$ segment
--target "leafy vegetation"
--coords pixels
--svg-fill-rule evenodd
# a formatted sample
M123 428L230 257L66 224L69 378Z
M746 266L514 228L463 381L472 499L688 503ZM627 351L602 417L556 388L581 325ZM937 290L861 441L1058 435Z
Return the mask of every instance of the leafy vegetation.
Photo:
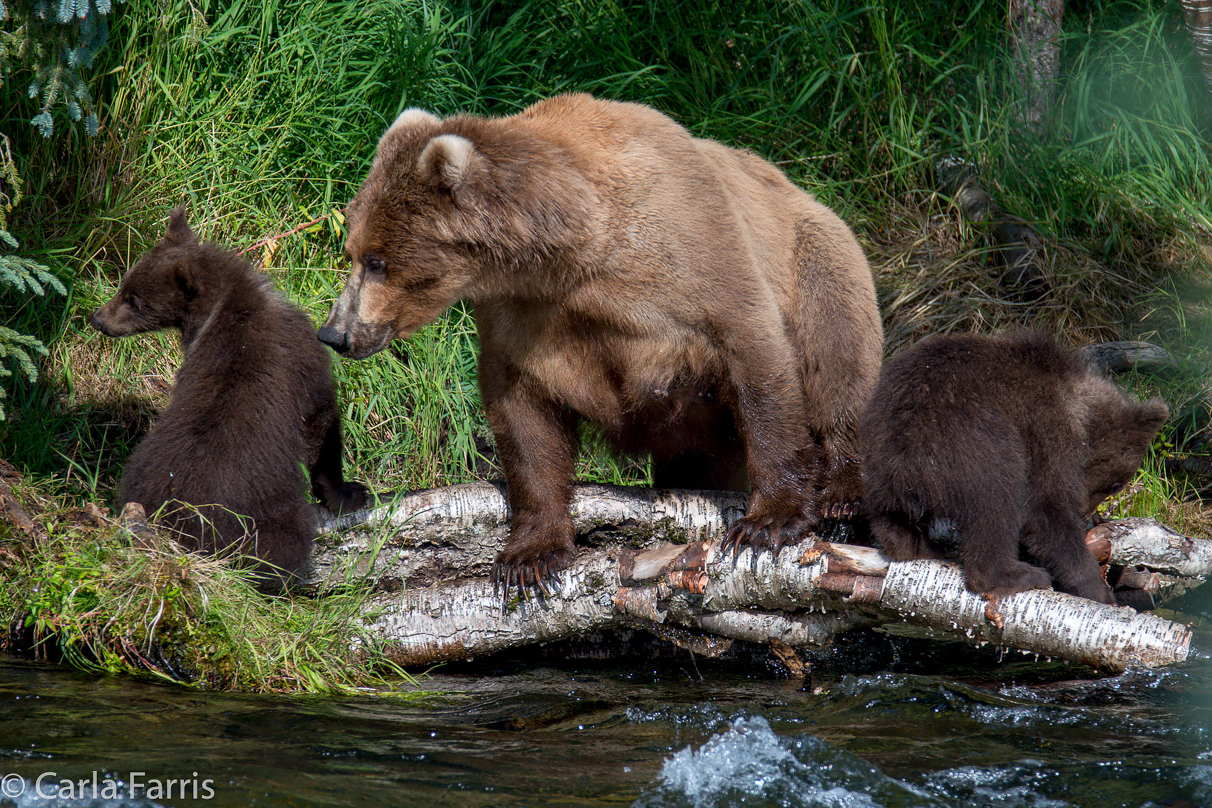
M66 297L42 298L0 289L5 326L37 338L48 348L39 382L15 377L9 419L0 424L0 451L45 497L109 501L124 458L164 401L178 358L171 333L108 341L86 327L84 317L112 294L124 267L160 236L168 209L185 201L199 233L248 253L319 321L343 282L341 211L364 175L381 131L405 107L506 115L555 92L582 91L655 105L701 136L758 151L846 217L869 249L892 350L931 331L1034 325L1057 331L1071 342L1145 337L1166 345L1181 361L1164 375L1140 376L1138 389L1167 397L1175 416L1144 473L1138 507L1152 513L1199 512L1181 503L1207 491L1207 471L1180 475L1168 461L1179 456L1208 464L1209 230L1212 225L1211 106L1174 7L1148 0L1069 6L1059 99L1050 130L1038 136L1015 124L1003 2L980 1L960 7L931 0L817 3L530 0L486 4L435 0L340 2L204 0L182 5L130 0L111 15L112 30L92 69L101 130L94 140L68 130L47 142L31 131L14 135L27 198L12 220L38 262L69 282ZM440 485L494 473L491 439L477 400L473 315L459 305L411 340L362 362L338 363L353 474L380 491ZM936 191L935 161L947 153L970 162L1002 206L1023 217L1048 240L1046 299L1024 303L1001 287L985 236ZM643 482L646 468L615 461L588 436L581 474L591 479ZM35 101L9 93L0 100L6 119L29 120ZM0 593L0 611L31 606L10 588ZM21 573L62 574L38 565Z

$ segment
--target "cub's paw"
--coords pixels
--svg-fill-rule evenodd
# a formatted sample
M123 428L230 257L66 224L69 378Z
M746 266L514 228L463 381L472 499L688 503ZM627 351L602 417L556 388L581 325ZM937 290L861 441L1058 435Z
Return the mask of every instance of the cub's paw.
M532 533L528 536L519 537L516 532L494 561L491 574L495 594L503 593L503 603L509 602L511 589L516 588L519 596L526 597L532 587L545 596L551 596L557 589L555 574L568 566L575 557L572 535L545 537Z
M763 550L769 550L777 557L783 547L797 543L819 524L819 519L813 519L801 510L796 509L790 512L748 514L730 528L721 546L721 551L726 554L731 551L734 561L743 549L751 548L755 562L758 554Z
M970 568L964 570L968 589L975 593L994 596L998 598L1033 589L1052 589L1052 577L1045 569L1023 562L1015 561L996 571Z
M327 479L313 484L312 494L328 511L334 514L350 513L365 508L372 498L370 491L367 487L359 483L350 481L344 482L339 486L332 485Z
M348 513L364 509L371 499L371 493L365 485L357 482L350 481L345 483L342 489L335 491L328 506L334 513Z
M1066 586L1060 584L1057 588L1070 594L1108 605L1115 606L1119 605L1115 594L1105 581L1100 574L1091 580L1085 580L1077 584Z

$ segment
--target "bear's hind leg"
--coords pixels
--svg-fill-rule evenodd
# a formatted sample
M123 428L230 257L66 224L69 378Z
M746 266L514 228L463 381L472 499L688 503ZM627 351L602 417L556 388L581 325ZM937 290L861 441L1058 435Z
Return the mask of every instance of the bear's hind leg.
M247 555L255 556L256 563L252 565L257 574L259 590L268 593L279 593L300 582L307 569L313 551L315 528L312 508L299 501L297 506L284 505L270 513L264 514L256 520L253 531L242 551Z

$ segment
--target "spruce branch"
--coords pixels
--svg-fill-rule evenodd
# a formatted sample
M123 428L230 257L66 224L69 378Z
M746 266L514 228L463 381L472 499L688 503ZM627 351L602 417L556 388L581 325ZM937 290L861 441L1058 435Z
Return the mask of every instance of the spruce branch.
M19 295L32 293L40 297L45 297L47 287L62 296L67 296L67 288L47 267L31 259L14 255L0 255L0 293L11 293ZM41 341L31 335L23 334L7 326L0 326L0 379L7 379L13 376L10 365L15 365L25 379L32 384L37 380L38 373L34 360L34 356L46 356L48 351ZM10 249L16 250L20 243L6 230L0 228L0 240ZM5 414L0 406L0 420L4 420ZM7 393L0 387L0 399Z
M28 91L29 98L40 100L40 107L30 121L45 138L53 135L55 109L64 108L72 121L83 121L86 132L91 136L99 131L99 121L82 71L92 66L96 55L108 39L109 28L106 17L112 10L112 0L0 0L0 86L19 70L32 73Z

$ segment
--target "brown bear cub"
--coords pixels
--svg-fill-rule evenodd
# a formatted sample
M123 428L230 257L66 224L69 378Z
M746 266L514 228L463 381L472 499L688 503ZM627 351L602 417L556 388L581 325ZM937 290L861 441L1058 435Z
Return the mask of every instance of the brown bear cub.
M167 328L180 329L183 358L168 407L128 459L120 485L119 502L138 502L189 549L216 552L232 549L258 558L264 588L273 589L296 579L311 550L316 527L300 462L308 466L314 495L332 512L354 510L365 505L366 488L343 479L340 422L327 350L317 342L308 317L273 290L269 278L218 245L199 242L187 223L183 207L172 211L166 236L125 273L116 295L88 318L91 325L107 336L120 337Z
M861 421L865 485L864 510L885 553L896 560L943 557L943 547L930 536L931 528L947 524L959 533L959 552L969 590L999 596L1048 586L1099 602L1116 603L1085 543L1086 521L1105 498L1121 490L1134 475L1147 448L1169 414L1162 401L1135 402L1077 353L1061 348L1050 336L1022 331L1002 336L963 334L931 336L901 353L885 369Z
M350 276L319 337L351 358L364 358L413 333L461 298L474 304L481 349L479 384L504 471L512 516L511 537L494 566L494 579L508 586L539 585L573 557L574 528L569 513L579 420L594 423L620 452L651 457L658 487L749 489L749 509L727 537L732 547L777 550L828 518L849 518L857 511L862 489L857 433L858 414L878 378L883 333L871 273L863 252L846 224L763 159L692 135L668 117L648 107L574 94L544 100L511 117L492 119L463 115L443 119L415 108L403 112L381 138L367 178L348 209Z

